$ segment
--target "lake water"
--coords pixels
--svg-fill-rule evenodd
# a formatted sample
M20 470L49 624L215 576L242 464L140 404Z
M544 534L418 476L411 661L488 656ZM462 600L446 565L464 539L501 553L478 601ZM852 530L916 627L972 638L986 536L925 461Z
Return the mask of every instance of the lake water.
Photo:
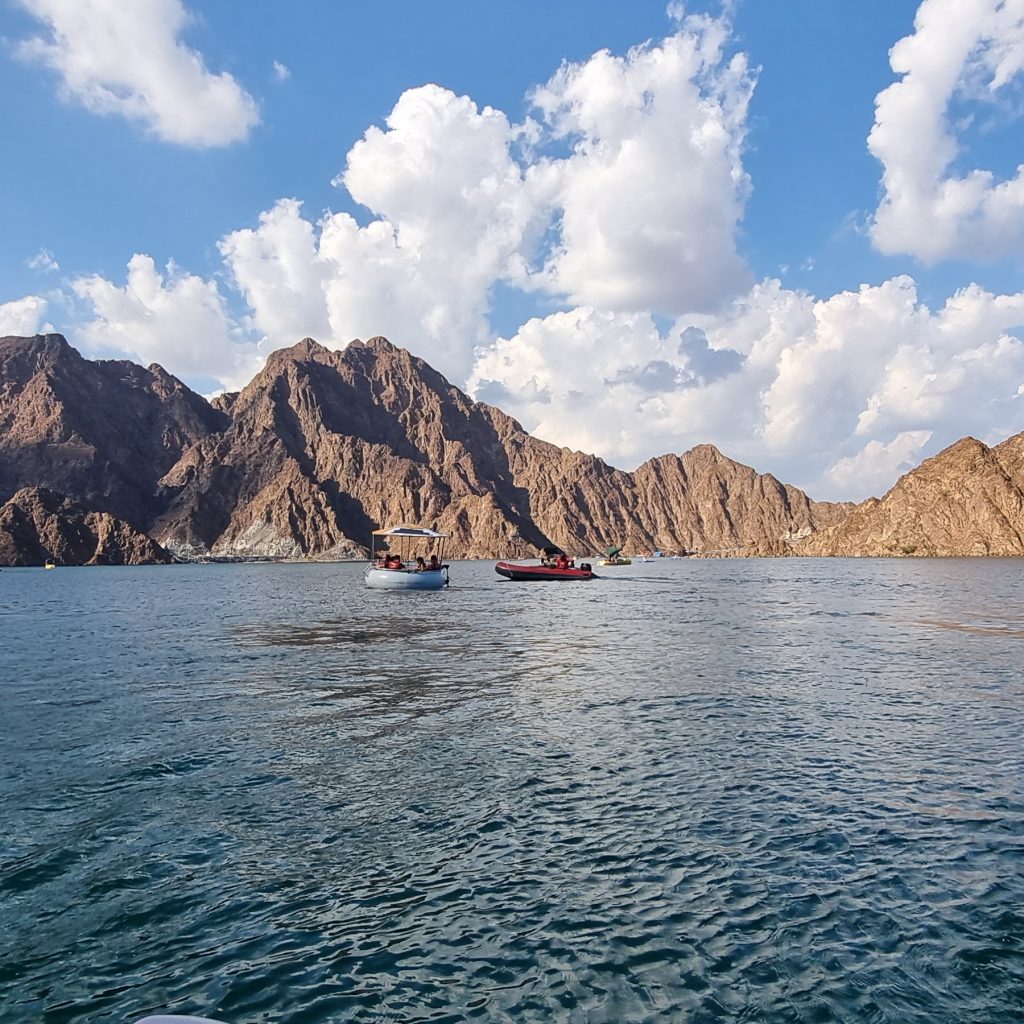
M366 591L358 565L255 565L0 572L0 1018L5 1022L124 1022L157 1010L218 1016L231 1023L716 1021L1001 1022L1024 1019L1024 563L1017 561L663 561L611 569L592 583L526 584L501 581L490 563L454 563L448 592L397 594Z

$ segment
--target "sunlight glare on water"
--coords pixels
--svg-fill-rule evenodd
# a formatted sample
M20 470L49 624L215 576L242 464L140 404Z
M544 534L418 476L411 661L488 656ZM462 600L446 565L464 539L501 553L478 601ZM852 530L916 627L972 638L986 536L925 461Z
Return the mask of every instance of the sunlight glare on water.
M159 1011L217 1016L233 1024L395 1021L1002 1021L1024 1019L1024 645L1024 592L1019 561L661 561L612 569L588 584L516 584L498 579L491 563L455 563L448 592L406 594L367 591L358 565L258 565L3 572L0 576L2 767L0 1018L53 1024L121 1022Z

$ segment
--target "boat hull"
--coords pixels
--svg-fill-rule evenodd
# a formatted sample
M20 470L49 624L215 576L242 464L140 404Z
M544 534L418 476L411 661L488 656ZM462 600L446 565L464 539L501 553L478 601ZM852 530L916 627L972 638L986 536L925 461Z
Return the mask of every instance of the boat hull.
M425 570L383 569L371 566L364 572L364 583L372 589L389 590L441 590L448 584L447 566L434 570Z
M560 569L551 567L527 565L505 562L498 562L495 567L495 571L500 575L508 579L516 581L561 581L588 580L594 578L593 570L580 568Z
M600 566L620 566L631 565L632 561L630 558L620 557L612 558L605 559L600 562Z

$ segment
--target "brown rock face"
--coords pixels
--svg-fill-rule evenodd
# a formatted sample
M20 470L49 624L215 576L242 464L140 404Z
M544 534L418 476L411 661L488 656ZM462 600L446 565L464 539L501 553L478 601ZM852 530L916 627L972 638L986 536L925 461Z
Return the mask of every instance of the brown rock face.
M701 445L679 456L663 456L643 464L633 475L640 491L638 507L640 521L656 524L655 547L701 551L771 545L782 551L783 543L815 532L842 520L850 506L811 501L804 492L727 458L712 445Z
M146 528L161 508L156 482L177 462L186 446L226 425L228 418L156 364L146 369L127 361L89 361L80 356L59 334L25 338L0 337L0 502L22 487L45 486Z
M1024 554L1024 434L991 449L967 438L907 475L883 498L854 506L811 502L803 492L729 459L711 445L653 459L628 474L595 457L537 440L501 410L471 400L420 359L378 337L334 352L309 339L274 354L245 390L207 402L155 365L146 370L129 362L84 360L56 334L27 339L0 339L0 502L22 488L47 486L59 494L9 502L3 526L10 559L53 555L71 561L163 558L124 530L143 529L181 557L352 557L362 555L373 528L405 521L427 525L452 534L447 553L455 557L523 557L552 542L580 556L614 545L639 553L655 549L713 555L848 554ZM56 508L65 494L82 508ZM91 511L109 514L103 522L84 519ZM60 538L67 556L46 547Z
M726 458L711 446L653 460L631 474L615 470L598 458L538 441L498 409L474 402L424 363L379 337L337 353L309 339L272 355L264 369L230 404L231 423L222 433L205 437L190 448L160 482L171 502L154 527L154 536L181 555L337 557L363 548L373 527L404 521L422 523L452 534L448 552L457 557L523 557L549 542L581 554L615 544L634 550L729 547L802 535L832 524L844 513L842 507L810 502L803 493Z
M871 499L857 506L845 520L818 535L800 542L799 554L862 556L973 556L1024 555L1024 434L1019 434L992 448L971 437L962 439L900 478L882 499Z
M14 566L42 565L50 559L61 565L124 565L169 563L172 557L150 538L127 523L104 512L91 511L45 488L27 488L19 491L0 508L0 564Z

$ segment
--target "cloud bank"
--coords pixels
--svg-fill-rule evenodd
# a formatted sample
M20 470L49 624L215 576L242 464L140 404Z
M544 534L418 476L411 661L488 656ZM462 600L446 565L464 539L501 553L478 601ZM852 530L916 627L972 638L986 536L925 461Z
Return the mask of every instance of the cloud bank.
M470 384L480 397L498 404L535 432L569 446L599 452L615 464L630 466L658 452L677 451L711 439L732 456L792 480L824 497L861 497L892 484L900 467L932 441L945 445L982 425L987 439L1002 439L1024 423L1024 343L1010 330L1024 321L1024 294L997 296L975 287L961 290L935 312L920 302L912 278L900 277L820 301L771 281L757 285L720 314L681 317L662 335L648 314L620 314L583 308L529 321L511 338L501 339L479 355Z
M99 352L122 351L143 364L158 362L178 375L216 378L229 386L240 386L248 381L261 364L256 346L236 343L237 330L230 319L216 283L182 272L172 262L161 275L151 257L137 253L128 263L126 284L120 288L98 275L77 279L72 286L76 296L89 304L94 317L81 328L78 338L87 349Z
M884 491L907 466L968 432L995 441L1024 427L1024 293L998 296L971 284L938 305L922 302L914 279L906 274L820 299L773 280L754 281L737 240L751 184L742 161L756 76L733 47L727 20L677 13L675 28L666 38L617 55L605 51L562 67L529 94L532 106L522 122L435 84L403 92L386 118L352 146L334 182L361 210L309 217L298 198L285 197L218 242L223 272L208 280L136 253L121 284L94 275L71 282L74 300L87 314L73 338L94 352L118 351L233 388L246 382L268 351L310 335L333 347L381 333L422 356L477 397L501 406L540 436L630 468L649 457L712 440L729 454L825 497L857 499ZM1014 186L975 174L954 177L946 113L951 95L968 86L998 91L1020 71L1020 0L924 1L913 35L893 49L893 68L904 77L879 96L870 149L882 160L884 196L873 226L875 244L929 258L1016 243ZM47 306L32 296L0 308L8 322L38 323ZM521 324L501 337L491 327L497 295L522 309Z

